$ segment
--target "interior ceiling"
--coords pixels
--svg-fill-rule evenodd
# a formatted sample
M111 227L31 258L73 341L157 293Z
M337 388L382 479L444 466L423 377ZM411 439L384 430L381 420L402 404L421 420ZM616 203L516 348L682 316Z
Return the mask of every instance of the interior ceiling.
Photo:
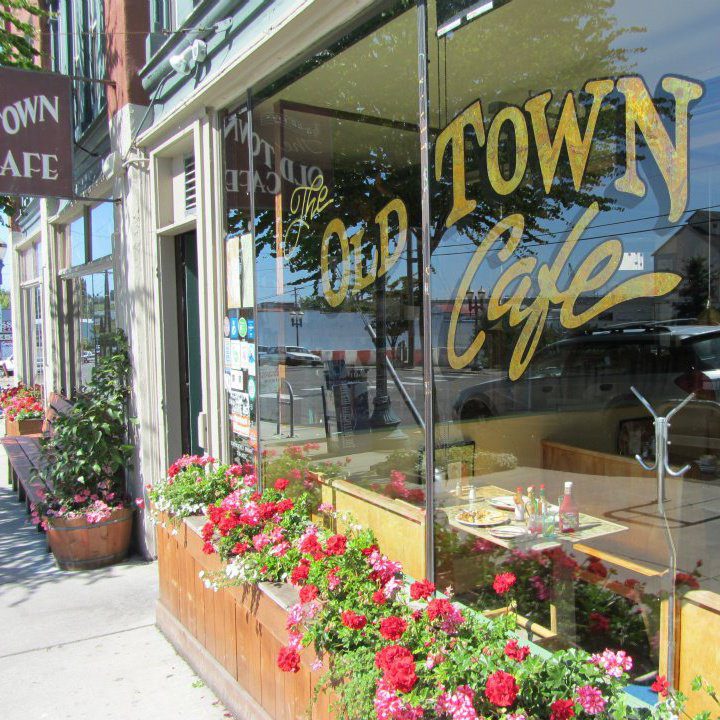
M433 6L430 11L429 72L431 127L443 127L458 111L480 98L487 122L494 113L493 101L522 104L529 95L552 89L558 104L567 90L578 90L589 79L632 71L633 50L624 58L616 53L616 46L640 47L643 28L635 28L618 42L612 13L608 12L613 3L560 0L544 4L540 13L534 0L515 0L480 17L440 40L436 38ZM418 105L416 11L412 9L397 17L378 30L336 55L267 101L272 104L280 100L414 125L417 121ZM373 143L389 137L388 130L352 122L334 123L333 151L346 157L365 157ZM417 157L417 137L413 132L396 131L387 147L388 156L400 163Z

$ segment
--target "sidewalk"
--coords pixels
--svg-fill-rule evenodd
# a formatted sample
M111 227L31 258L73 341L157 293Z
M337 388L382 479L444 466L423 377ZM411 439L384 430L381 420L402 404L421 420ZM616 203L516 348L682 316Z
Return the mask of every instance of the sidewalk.
M7 484L7 462L0 448L0 716L5 720L47 719L52 720L142 720L146 718L154 720L221 720L228 717L225 709L154 626L157 591L157 565L133 559L123 564L100 570L78 573L60 572L45 549L45 537L33 527Z

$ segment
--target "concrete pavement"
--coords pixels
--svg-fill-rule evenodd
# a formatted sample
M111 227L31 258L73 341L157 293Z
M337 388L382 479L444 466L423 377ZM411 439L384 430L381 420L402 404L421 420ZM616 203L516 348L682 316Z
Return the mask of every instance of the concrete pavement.
M157 591L157 565L135 559L106 569L78 573L60 572L45 549L45 536L37 532L7 484L5 455L0 449L0 719L5 720L26 720L32 718L55 720L141 720L145 718L156 720L220 720L229 717L225 709L154 626Z

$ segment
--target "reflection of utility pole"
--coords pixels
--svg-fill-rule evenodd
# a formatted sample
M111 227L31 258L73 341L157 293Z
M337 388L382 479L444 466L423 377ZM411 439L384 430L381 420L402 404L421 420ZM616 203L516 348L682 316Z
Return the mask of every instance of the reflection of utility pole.
M466 295L469 309L474 319L474 330L473 339L477 337L480 329L480 315L482 314L484 319L485 300L486 292L482 286L477 292L468 290ZM472 360L471 369L480 369L478 354Z
M299 310L297 298L297 288L294 288L294 310L290 312L291 326L295 328L296 334L296 346L300 347L299 336L299 331L303 324L304 312Z

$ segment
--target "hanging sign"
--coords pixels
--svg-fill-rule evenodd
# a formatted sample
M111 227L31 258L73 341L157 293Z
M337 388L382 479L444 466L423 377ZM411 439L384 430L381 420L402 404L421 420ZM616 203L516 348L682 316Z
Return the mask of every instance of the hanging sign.
M73 197L72 144L71 81L68 76L43 72L1 67L0 72L0 194L26 196L55 197Z

